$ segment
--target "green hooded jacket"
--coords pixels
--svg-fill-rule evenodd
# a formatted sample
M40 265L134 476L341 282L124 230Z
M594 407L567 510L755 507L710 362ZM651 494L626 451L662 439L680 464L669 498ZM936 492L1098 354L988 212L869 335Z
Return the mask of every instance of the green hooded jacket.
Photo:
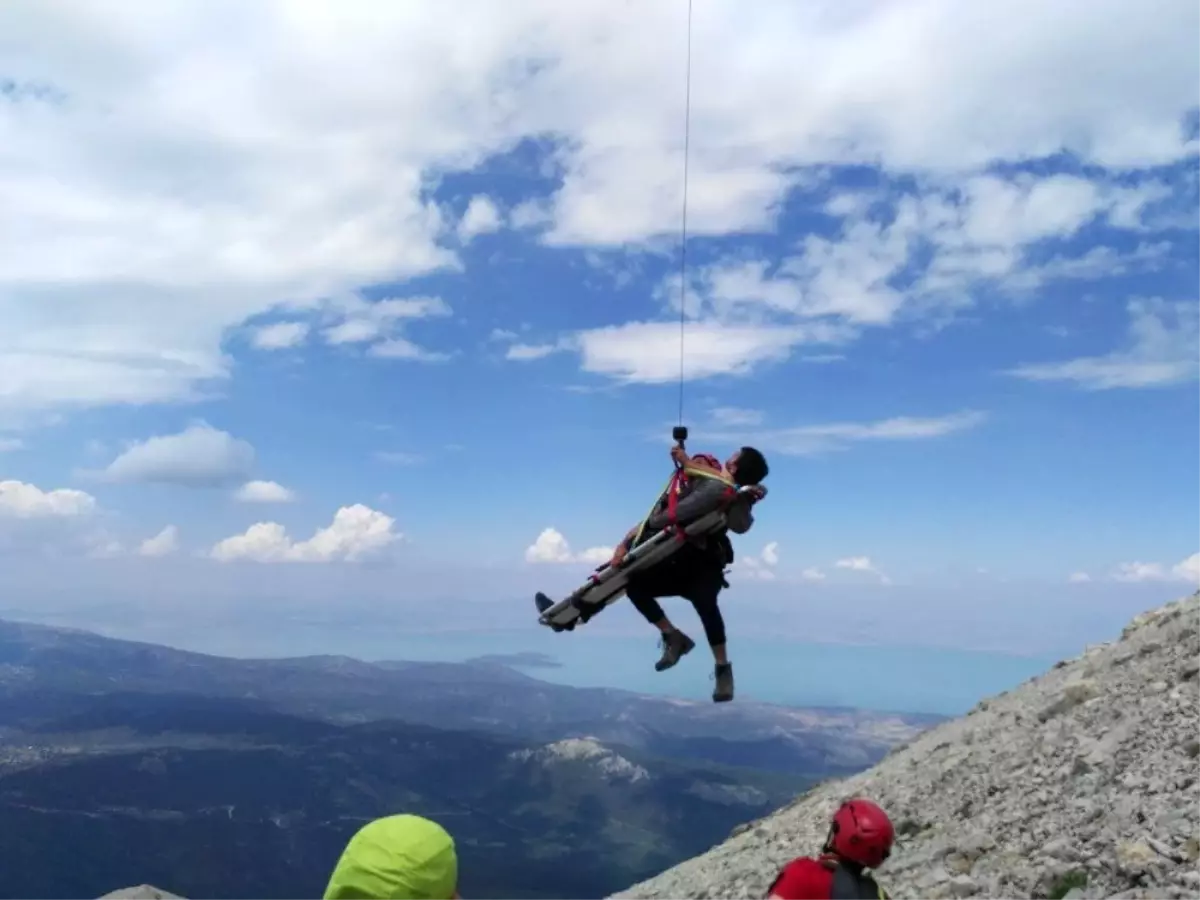
M395 815L375 820L362 827L349 841L332 874L324 894L325 900L450 900L456 895L458 876L456 848L453 839L441 826L423 817L412 815Z

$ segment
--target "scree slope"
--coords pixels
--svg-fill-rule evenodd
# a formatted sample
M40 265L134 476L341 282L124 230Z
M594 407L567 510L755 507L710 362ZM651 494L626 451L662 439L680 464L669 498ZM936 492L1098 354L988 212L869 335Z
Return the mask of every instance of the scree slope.
M821 785L770 816L735 829L733 836L713 849L613 896L625 898L762 898L783 862L819 850L831 812L846 797L863 794L884 806L897 826L898 840L891 859L877 872L880 881L893 897L1173 898L1200 897L1200 739L1200 597L1200 592L1135 617L1116 641L1095 646L1008 692L982 702L961 718L930 729L861 774Z

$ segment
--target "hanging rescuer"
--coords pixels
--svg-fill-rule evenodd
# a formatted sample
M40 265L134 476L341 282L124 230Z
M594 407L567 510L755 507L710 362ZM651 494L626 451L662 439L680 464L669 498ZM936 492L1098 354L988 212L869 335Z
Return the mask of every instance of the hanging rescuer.
M722 462L706 454L689 456L684 447L689 433L683 423L687 264L687 213L690 128L692 3L688 2L688 16L681 231L679 425L673 430L675 473L645 519L629 531L616 548L610 561L598 568L581 588L557 603L540 592L534 596L540 622L557 631L572 630L624 595L661 634L662 655L654 667L660 672L670 668L694 648L695 642L670 622L658 601L662 597L682 596L694 605L714 657L714 702L730 701L734 695L733 670L727 656L725 626L718 602L720 591L728 585L723 572L735 557L727 531L745 534L754 522L749 508L767 494L761 483L769 472L763 453L745 445Z
M718 597L726 586L725 569L735 558L728 532L745 534L754 523L750 508L768 493L761 483L769 471L763 453L748 445L737 450L723 462L708 454L689 455L684 446L688 431L682 425L674 430L675 443L670 452L676 470L646 517L625 534L608 562L598 568L581 588L557 604L540 592L535 599L542 623L558 630L570 630L624 595L661 636L662 653L654 668L659 672L670 668L695 647L695 641L669 621L658 600L676 596L686 598L697 612L714 659L714 703L734 699L733 669L727 655L725 627Z

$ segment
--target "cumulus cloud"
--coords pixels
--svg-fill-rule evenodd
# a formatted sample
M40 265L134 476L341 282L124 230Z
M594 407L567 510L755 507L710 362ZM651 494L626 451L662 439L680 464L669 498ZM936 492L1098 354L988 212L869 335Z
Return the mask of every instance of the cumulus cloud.
M460 240L465 243L482 234L494 232L500 229L502 225L502 218L499 210L494 202L489 197L482 195L472 197L458 225L457 231Z
M806 581L817 582L824 581L827 577L823 571L815 567L808 567L801 571L801 578Z
M330 525L316 531L312 537L303 541L294 541L281 524L270 522L255 523L242 534L229 537L215 544L210 554L214 559L224 562L243 560L266 563L291 562L356 562L377 554L389 545L402 539L402 535L394 530L395 519L359 503L338 509Z
M1126 582L1171 581L1188 582L1200 588L1200 552L1169 566L1156 562L1143 562L1137 561L1120 564L1112 574L1114 580Z
M532 544L526 550L524 555L527 563L574 563L578 562L599 565L611 559L613 548L597 547L589 548L578 553L573 552L567 539L553 527L548 527L541 532Z
M221 342L228 330L287 305L310 310L332 295L448 270L462 264L446 243L457 227L428 192L432 180L467 170L534 137L553 144L552 180L512 199L512 222L551 246L658 247L675 236L680 205L682 40L646 40L646 35L682 35L682 6L639 4L633 28L626 8L594 0L557 4L466 0L466 6L386 4L365 12L341 5L175 3L158 11L152 25L125 4L0 4L0 32L11 37L8 70L21 100L0 106L0 205L20 228L7 233L0 278L6 346L0 357L0 405L18 410L187 399L231 373ZM1042 4L930 0L917 4L800 5L784 0L746 4L725 0L696 10L689 226L697 236L770 232L791 190L831 164L876 165L960 192L982 210L953 220L975 270L1004 270L1006 246L1045 234L1067 234L1100 215L1119 226L1137 220L1138 200L1080 178L1032 183L979 175L994 164L1071 153L1092 170L1136 171L1178 160L1195 148L1179 121L1195 104L1196 4L1183 0L1157 5L1154 16L1125 0ZM919 244L900 233L863 238L868 253L809 245L798 270L816 303L840 304L846 319L878 323L903 305L888 274L902 250ZM606 345L632 336L600 331L580 345L596 370L620 379L659 378L655 365ZM744 372L790 352L765 336L740 335L737 352L711 358L694 372ZM445 356L404 337L388 337L371 356L429 362ZM357 345L366 327L349 322L332 336ZM965 263L952 253L938 271L944 285ZM843 203L846 215L870 205Z
M1056 381L1069 383L1086 390L1101 390L1164 387L1195 380L1200 376L1200 312L1195 301L1169 304L1160 298L1135 300L1128 303L1129 324L1127 345L1104 355L1080 357L1060 362L1025 364L1010 370L1009 374L1029 381Z
M946 183L932 183L863 195L837 195L825 210L842 220L834 235L808 234L785 257L746 258L743 252L693 270L684 301L678 274L667 276L657 293L672 316L671 322L637 323L637 331L592 330L573 337L586 358L587 341L615 344L628 356L678 356L678 327L674 319L685 301L688 334L700 334L700 352L706 352L705 334L745 328L742 340L696 368L690 377L750 374L760 366L792 355L797 347L810 343L846 344L868 329L889 326L903 317L944 316L975 303L975 288L987 286L1003 295L1026 296L1051 280L1092 279L1160 265L1171 244L1142 244L1130 252L1095 246L1081 256L1058 255L1042 260L1036 251L1048 242L1065 241L1092 221L1104 220L1114 227L1142 228L1142 212L1161 192L1161 183L1118 188L1075 176L984 175ZM608 374L630 381L655 382L660 376L643 362ZM646 338L657 333L675 339L674 353L660 343L652 348ZM840 353L807 354L809 359L829 361ZM890 208L891 216L880 217L880 207ZM764 331L763 340L746 340Z
M1197 553L1178 563L1172 567L1172 573L1178 578L1182 580L1186 580L1200 587L1200 553Z
M98 507L95 498L83 491L71 489L56 489L45 491L34 485L14 480L0 481L0 517L10 517L22 519L53 518L70 518L91 514Z
M1078 571L1070 574L1068 581L1072 583L1086 583L1092 581L1091 576L1086 572Z
M1112 575L1115 580L1130 582L1158 580L1165 580L1167 576L1167 571L1161 563L1128 562L1120 564Z
M259 349L272 350L289 348L301 344L309 333L310 327L307 323L297 322L284 322L260 327L253 330L251 340L252 344Z
M253 466L256 453L250 444L203 422L190 426L178 434L153 437L133 445L111 462L103 472L105 479L116 482L148 482L176 484L193 487L217 487L244 478Z
M324 328L322 333L327 343L337 346L344 345L370 344L368 352L373 357L419 361L442 361L448 358L447 354L426 349L411 341L403 332L408 324L417 320L449 316L453 313L444 300L435 296L420 296L369 301L359 296L351 295L328 302L324 309L324 317L333 323Z
M146 557L161 557L174 554L179 548L177 526L169 525L156 535L143 541L138 548L138 555Z
M757 555L741 554L736 555L735 561L730 570L734 575L743 575L753 579L762 580L773 580L777 577L775 569L779 562L777 542L768 542Z
M249 503L281 503L295 501L296 495L293 491L273 481L253 480L245 483L235 491L234 496L239 501Z
M868 557L862 556L839 559L835 563L835 567L841 569L857 572L869 573L877 577L882 584L891 584L891 579Z
M88 558L97 559L110 559L122 556L126 552L122 543L109 535L99 532L88 536L85 540L85 554Z

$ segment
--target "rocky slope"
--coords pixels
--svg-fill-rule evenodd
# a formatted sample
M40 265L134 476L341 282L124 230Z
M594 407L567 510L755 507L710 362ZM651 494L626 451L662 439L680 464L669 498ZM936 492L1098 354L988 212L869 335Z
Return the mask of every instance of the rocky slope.
M740 827L726 843L614 896L628 898L762 898L779 866L792 857L818 850L830 815L843 798L860 794L878 801L897 822L899 837L892 859L879 871L880 881L894 897L1163 898L1200 897L1200 740L1200 595L1196 595L1135 617L1116 642L1096 646L1009 692L982 702L966 716L928 731L860 775L822 785L765 819Z

